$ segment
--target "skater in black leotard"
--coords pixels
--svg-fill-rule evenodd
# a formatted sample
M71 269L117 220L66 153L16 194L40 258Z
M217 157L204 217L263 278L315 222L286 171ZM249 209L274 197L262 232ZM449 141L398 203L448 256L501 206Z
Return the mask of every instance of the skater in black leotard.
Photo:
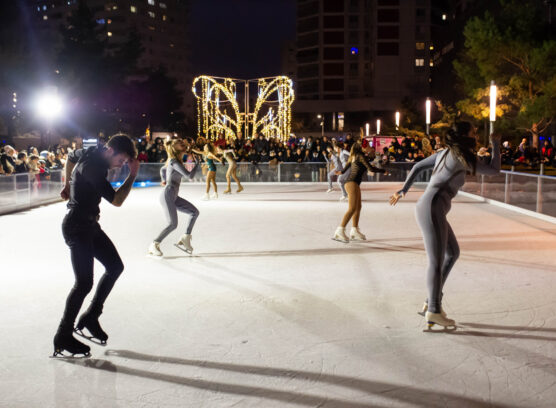
M121 206L127 197L138 172L139 163L136 159L137 152L131 139L125 135L116 135L109 140L105 147L82 149L70 153L65 169L65 185L61 193L62 198L69 201L68 206L69 210L63 221L62 230L64 238L70 249L72 263L75 276L75 283L68 296L63 316L54 339L54 357L63 355L63 351L67 351L73 355L78 354L89 355L90 347L76 340L72 335L74 323L84 300L93 287L93 267L95 258L105 266L106 271L100 280L90 306L80 317L75 330L79 334L92 340L105 344L108 337L97 320L102 312L104 303L124 267L117 251L110 239L102 230L98 222L99 216L99 205L102 197L115 206ZM127 161L131 172L124 183L115 191L106 179L108 169L121 167ZM90 336L82 330L86 328Z
M491 136L492 150L492 158L489 164L477 160L475 149L476 145L476 135L471 125L467 122L458 122L454 130L448 132L446 143L449 147L429 157L415 165L408 176L403 188L390 197L390 204L394 205L407 193L416 177L422 170L433 169L431 178L424 193L417 202L416 211L416 217L422 232L428 260L427 278L428 294L428 299L425 303L424 308L427 324L431 327L436 324L446 327L455 325L455 321L447 318L441 304L444 285L451 270L459 256L459 247L454 233L446 218L451 206L451 202L465 182L465 173L496 175L500 169L500 150L499 137L495 135Z
M360 186L363 176L368 172L377 172L384 173L384 170L375 167L370 164L368 159L363 152L361 143L357 142L352 146L348 162L342 171L338 171L336 174L341 175L351 170L345 182L345 188L348 194L348 201L349 207L343 218L341 225L336 230L333 239L345 243L350 242L345 233L345 228L349 221L352 220L352 228L350 234L350 239L354 241L361 241L367 238L360 232L358 224L362 207L361 200L361 193Z

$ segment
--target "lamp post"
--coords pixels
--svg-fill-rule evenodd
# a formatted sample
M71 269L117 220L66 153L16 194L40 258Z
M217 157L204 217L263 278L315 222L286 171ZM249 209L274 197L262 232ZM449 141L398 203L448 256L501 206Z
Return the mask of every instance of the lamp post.
M397 111L395 113L395 120L396 126L396 130L399 130L400 120L400 113L401 112Z
M497 91L497 87L495 84L494 80L491 81L490 90L490 131L489 135L492 135L494 131L494 123L496 119L496 107Z
M376 124L377 131L377 135L380 135L381 125L381 120L379 119L377 119Z
M431 108L431 102L430 98L427 98L426 101L426 135L429 136L430 134L430 126L431 120L430 122Z
M317 117L319 119L321 119L320 126L321 124L321 136L324 137L324 116L320 114L318 114Z
M370 125L371 124L367 123L365 125L365 136L368 137L370 132Z

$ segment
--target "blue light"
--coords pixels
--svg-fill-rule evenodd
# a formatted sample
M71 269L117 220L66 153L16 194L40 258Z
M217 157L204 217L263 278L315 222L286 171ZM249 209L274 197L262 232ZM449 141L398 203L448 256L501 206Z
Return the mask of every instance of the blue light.
M121 186L121 182L117 182L116 184L117 186Z
M351 47L351 54L354 55L358 55L359 49L358 51L358 47Z
M98 19L96 20L97 24L105 24L105 19L103 18Z
M145 187L146 185L146 183L144 182L142 182L140 183L141 187Z

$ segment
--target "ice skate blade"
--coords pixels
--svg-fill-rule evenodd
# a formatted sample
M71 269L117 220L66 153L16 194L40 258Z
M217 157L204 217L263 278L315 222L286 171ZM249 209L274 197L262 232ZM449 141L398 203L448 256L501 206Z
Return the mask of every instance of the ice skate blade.
M147 255L146 253L146 257L148 258L155 259L159 259L157 260L163 259L163 256L162 255L160 256L153 254L148 253Z
M92 357L90 352L82 353L76 353L69 355L67 355L63 354L65 350L55 350L51 356L49 356L49 358L58 359L84 359Z
M348 241L338 239L333 237L332 239L331 237L332 240L346 244L349 243L349 239Z
M457 325L444 326L438 325L436 323L432 322L428 322L427 324L427 328L423 330L423 332L432 333L441 333L452 332L456 330L457 330ZM434 329L432 328L436 325L440 328Z
M182 251L190 255L191 255L193 251L191 251L193 250L189 251L183 248L177 244L174 244L174 246L175 246Z
M98 345L103 346L103 347L107 345L107 341L99 339L91 335L87 335L82 331L84 330L75 328L74 331L76 334Z
M366 242L367 240L366 238L364 239L350 238L350 241L359 242Z

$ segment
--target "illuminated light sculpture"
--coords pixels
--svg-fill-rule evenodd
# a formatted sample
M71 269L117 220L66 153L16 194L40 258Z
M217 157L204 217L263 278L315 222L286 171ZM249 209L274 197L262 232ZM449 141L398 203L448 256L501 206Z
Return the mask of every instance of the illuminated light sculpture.
M197 100L197 136L202 136L213 140L217 138L219 134L224 134L227 139L237 139L243 133L246 138L262 134L267 137L278 137L282 140L289 138L291 129L291 106L294 100L293 82L288 77L282 76L249 80L243 80L205 76L201 76L194 79L192 90ZM257 99L252 113L249 112L249 89L252 82L256 83L257 89ZM239 84L243 85L245 100L245 111L241 113L237 99L237 89Z

